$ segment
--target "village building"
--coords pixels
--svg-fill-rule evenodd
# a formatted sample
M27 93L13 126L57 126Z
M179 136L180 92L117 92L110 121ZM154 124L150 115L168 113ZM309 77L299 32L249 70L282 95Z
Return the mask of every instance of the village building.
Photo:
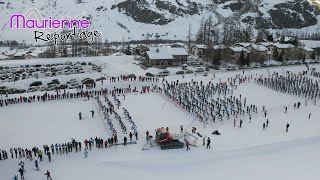
M183 48L176 48L158 47L151 47L150 46L149 51L146 52L146 57L145 64L149 66L180 66L186 63L187 61L188 54L186 50Z
M207 48L207 46L202 44L195 44L197 45L193 45L191 48L191 53L194 55L198 56L199 58L203 58L203 54L204 55Z

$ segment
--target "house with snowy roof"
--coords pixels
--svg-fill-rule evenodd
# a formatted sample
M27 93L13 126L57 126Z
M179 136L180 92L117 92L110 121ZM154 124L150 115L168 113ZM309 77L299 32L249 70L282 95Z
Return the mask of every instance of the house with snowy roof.
M251 51L246 48L239 46L229 46L227 50L228 55L229 53L229 58L231 58L227 60L233 61L229 63L235 63L235 65L238 61L240 57L241 52L243 52L245 56L245 57L252 52L249 52Z
M299 48L301 49L303 54L304 54L306 60L307 59L312 59L312 54L313 54L315 50L309 47L305 46Z
M146 52L146 59L145 64L149 66L180 66L186 63L187 61L188 54L186 50L183 48L179 48L161 47L151 47L150 46L149 51Z
M204 55L207 48L207 46L203 44L196 44L192 46L191 49L191 53L194 55L198 56L199 58L203 58L203 54Z
M251 52L250 60L256 62L261 62L272 59L272 54L267 47L263 46L264 45L257 44L251 43L253 44L249 44L251 45L247 47Z
M171 48L184 48L185 46L185 44L183 43L178 42L176 43L171 44Z

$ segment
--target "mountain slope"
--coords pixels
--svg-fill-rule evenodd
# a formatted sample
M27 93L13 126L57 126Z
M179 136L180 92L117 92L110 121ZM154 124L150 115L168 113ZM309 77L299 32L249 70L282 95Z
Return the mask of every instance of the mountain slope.
M3 18L0 19L0 39L6 39L25 40L28 42L33 42L32 38L33 34L31 30L10 30L9 25L10 15L17 13L24 13L32 7L37 7L44 18L51 16L54 18L60 18L65 15L74 16L85 13L84 17L92 22L91 28L103 32L103 38L113 41L117 41L139 39L155 39L156 36L163 39L187 39L189 24L191 24L193 36L196 33L202 18L206 18L212 14L214 23L221 27L224 22L237 22L243 26L250 24L257 29L280 29L284 28L306 30L313 32L320 30L319 26L320 14L320 6L316 0L288 0L271 1L265 0L106 0L45 0L25 0L19 1L1 0L0 9Z

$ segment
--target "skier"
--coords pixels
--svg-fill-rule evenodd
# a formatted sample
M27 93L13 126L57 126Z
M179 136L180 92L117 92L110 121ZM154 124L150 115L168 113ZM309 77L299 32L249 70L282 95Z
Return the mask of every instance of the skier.
M83 113L79 112L79 120L82 120L82 114Z
M38 162L39 161L35 160L35 165L37 172L39 169Z
M207 139L207 150L209 148L210 150L210 144L211 142L209 136Z
M86 148L84 151L85 158L89 157L88 156L88 152Z
M94 111L92 110L90 111L92 115L92 118L94 118Z
M127 144L127 137L125 135L124 140L124 146L128 145Z
M189 142L187 140L186 142L186 151L190 150L189 146Z
M268 119L267 118L266 125L267 128L269 123Z
M263 123L263 129L261 130L266 130L266 125L267 124Z
M312 118L311 117L311 113L309 113L309 115L308 119Z
M249 117L249 123L251 123L251 114Z
M240 123L239 127L242 128L242 124L243 122L240 118Z
M146 139L148 142L149 136L149 131L146 131Z
M18 176L16 175L13 175L15 176L11 179L15 180L18 180Z
M205 146L205 137L203 137L203 146Z
M44 175L48 176L47 177L47 180L52 180L51 176L49 171L47 169L47 171Z
M20 174L22 180L24 180L24 169L21 167L18 171Z
M183 125L180 126L181 132L183 132Z
M286 128L286 132L288 132L288 129L290 125L288 124L290 123L287 123Z
M130 131L129 136L130 141L132 141L132 139L133 135Z

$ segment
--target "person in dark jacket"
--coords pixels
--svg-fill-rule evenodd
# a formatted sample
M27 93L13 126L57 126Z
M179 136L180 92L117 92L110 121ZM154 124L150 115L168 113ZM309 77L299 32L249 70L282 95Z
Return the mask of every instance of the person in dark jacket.
M288 132L288 129L290 125L288 124L290 123L287 123L286 128L286 132Z
M207 149L210 149L210 145L211 141L209 137L207 139Z

